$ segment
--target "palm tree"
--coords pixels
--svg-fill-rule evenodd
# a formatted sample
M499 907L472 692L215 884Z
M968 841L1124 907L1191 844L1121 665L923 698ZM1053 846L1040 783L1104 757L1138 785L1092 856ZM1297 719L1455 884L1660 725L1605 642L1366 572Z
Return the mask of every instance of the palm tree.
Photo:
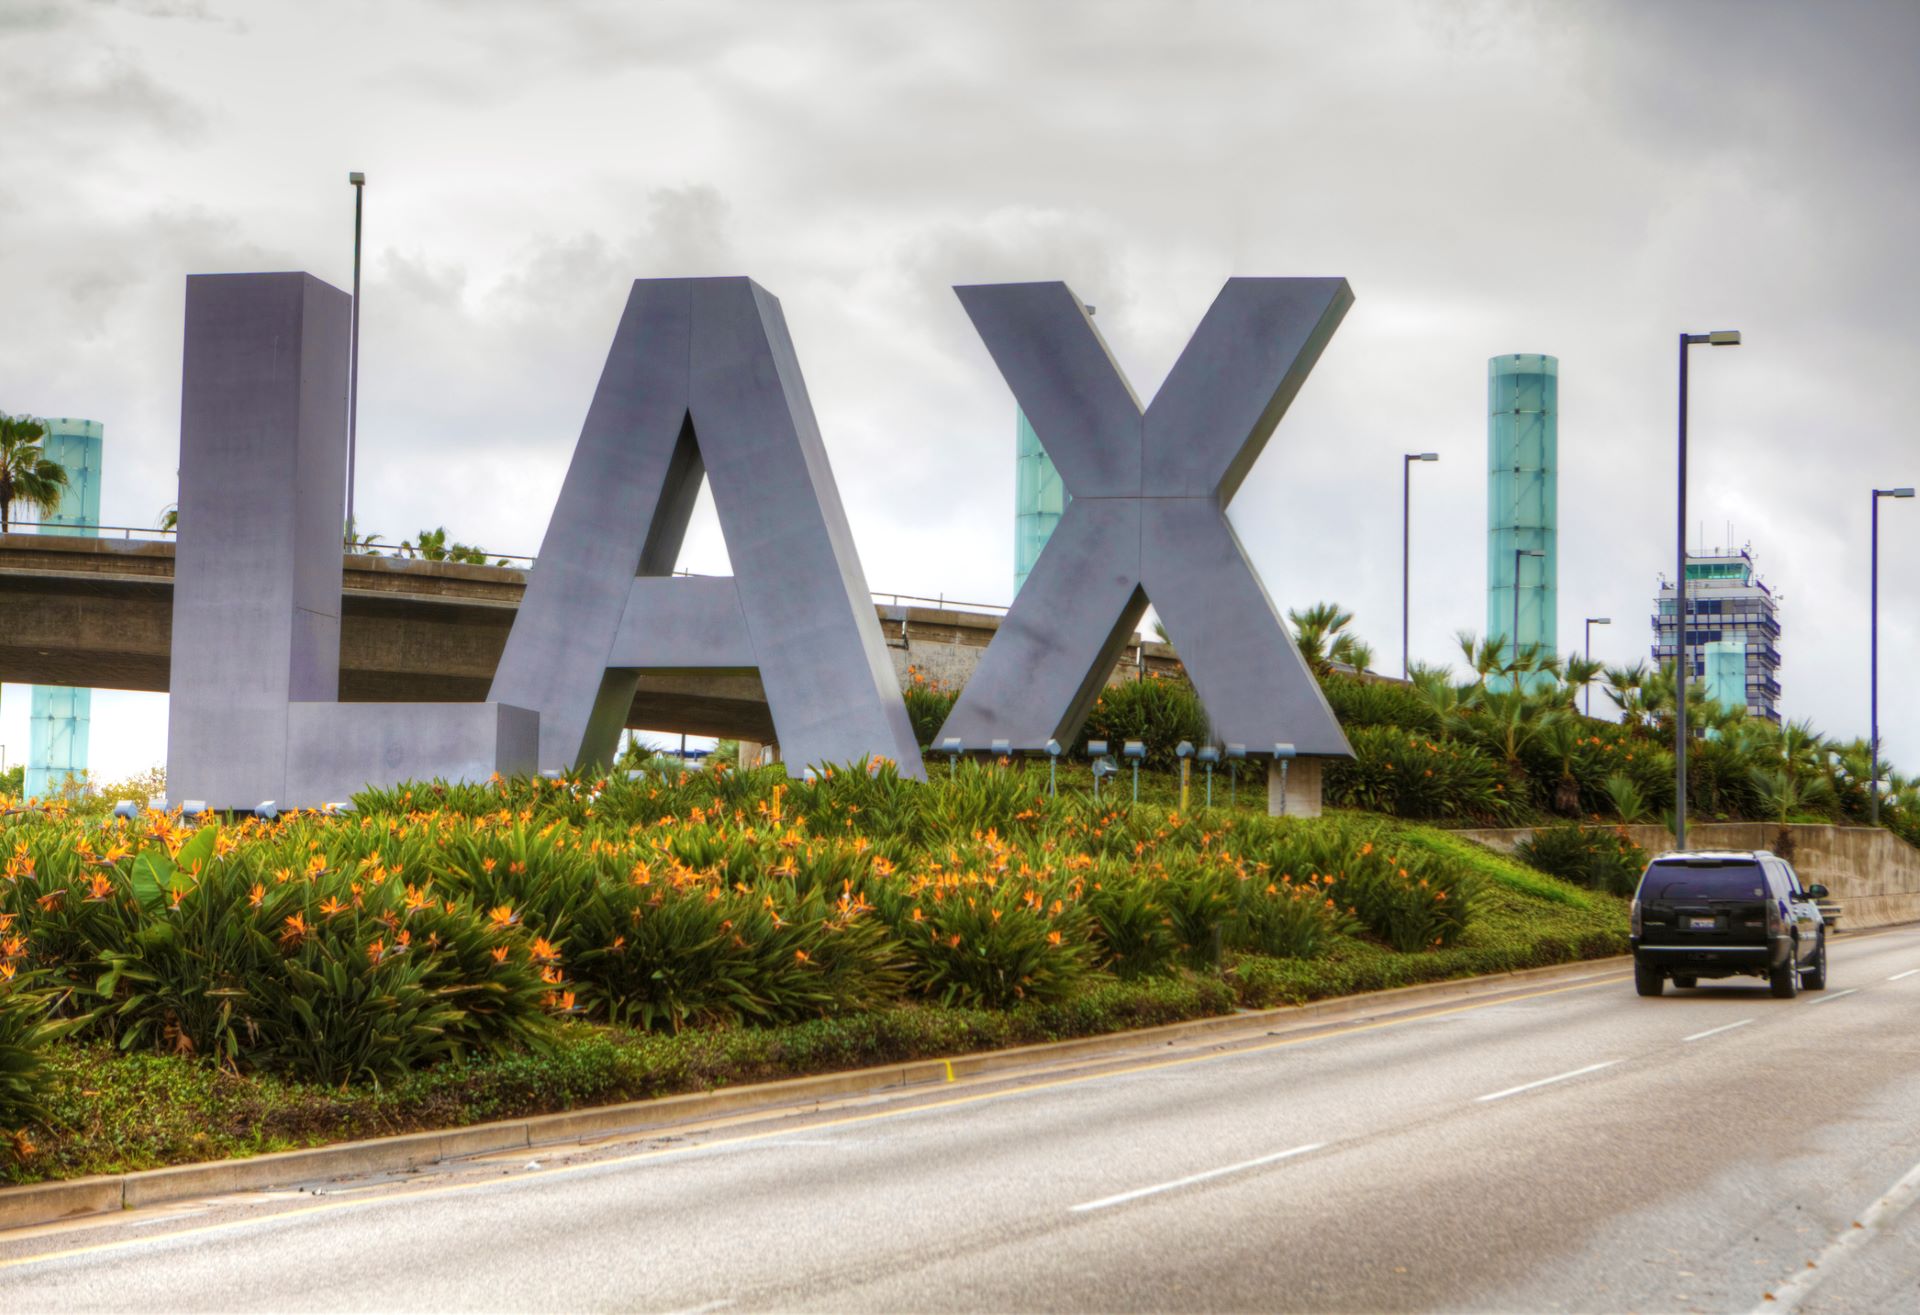
M0 416L0 534L10 530L10 506L17 502L34 509L43 517L57 512L68 477L64 467L46 457L40 442L46 432L42 426L29 418Z
M1609 776L1604 785L1622 824L1633 824L1643 821L1648 814L1649 808L1643 795L1631 778L1623 774L1616 773Z
M1540 745L1551 757L1559 772L1554 783L1553 807L1563 815L1576 815L1580 812L1581 799L1580 782L1575 767L1585 736L1585 728L1578 718L1562 714L1553 717L1539 733Z
M1516 681L1499 690L1485 689L1474 697L1484 718L1479 727L1481 733L1504 758L1509 768L1517 773L1523 771L1522 752L1531 742L1549 729L1563 716L1554 699L1533 694Z
M160 514L158 522L158 528L164 532L173 532L177 534L179 523L179 512L177 502L164 508Z
M1507 673L1511 669L1506 657L1506 641L1504 637L1495 636L1479 641L1472 631L1456 632L1456 640L1475 679L1472 686L1479 692L1485 692L1491 677Z
M412 543L402 541L401 550L408 556L430 561L444 561L449 559L447 532L443 526L432 530L421 529Z
M1633 667L1612 667L1604 669L1605 693L1622 715L1622 722L1630 726L1645 727L1652 724L1651 710L1643 693L1650 674L1644 662L1637 662Z
M343 547L346 552L372 556L382 556L377 547L382 537L379 533L362 536L358 534L352 521L348 521L344 527L343 538Z
M1302 612L1289 609L1288 618L1294 628L1296 643L1303 658L1316 675L1325 678L1337 662L1358 671L1366 670L1373 657L1371 648L1355 636L1343 632L1353 619L1353 614L1332 603L1320 602Z
M1568 696L1566 705L1571 708L1578 705L1580 695L1600 676L1605 668L1603 663L1575 655L1568 655L1563 661L1563 678Z
M1755 784L1773 820L1784 826L1796 814L1823 812L1832 807L1835 797L1832 781L1823 776L1800 778L1782 767L1754 769Z

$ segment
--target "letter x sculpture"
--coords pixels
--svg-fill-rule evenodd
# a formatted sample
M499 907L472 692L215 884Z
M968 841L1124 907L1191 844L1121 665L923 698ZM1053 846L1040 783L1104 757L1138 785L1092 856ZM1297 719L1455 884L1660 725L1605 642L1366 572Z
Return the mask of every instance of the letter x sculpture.
M1076 295L1061 282L958 287L960 300L1056 467L1072 500L939 736L976 747L1004 738L1017 750L1038 751L1050 739L1072 742L1150 599L1198 691L1216 740L1259 748L1290 741L1301 756L1349 756L1345 737L1226 518L1224 511L1353 300L1345 279L1232 279L1226 283L1161 389L1144 412Z

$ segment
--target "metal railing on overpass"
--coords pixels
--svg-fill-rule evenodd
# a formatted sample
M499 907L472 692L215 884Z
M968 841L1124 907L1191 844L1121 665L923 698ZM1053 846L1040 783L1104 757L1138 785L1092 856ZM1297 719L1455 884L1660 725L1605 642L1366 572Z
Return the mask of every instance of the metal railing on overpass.
M31 530L59 537L97 537L116 535L129 541L139 538L167 542L177 541L177 529L98 524L31 522L15 520L9 527L15 530ZM924 605L943 609L1006 614L1011 605L947 599L944 595L928 596L892 592L870 591L873 601L894 606ZM450 557L427 558L405 541L398 544L364 544L365 551L355 552L351 545L346 550L354 555L414 560L454 562ZM537 558L529 555L485 551L486 561L454 563L490 566L508 562L526 564L507 568L525 570L533 565ZM696 579L699 573L676 569L673 575Z

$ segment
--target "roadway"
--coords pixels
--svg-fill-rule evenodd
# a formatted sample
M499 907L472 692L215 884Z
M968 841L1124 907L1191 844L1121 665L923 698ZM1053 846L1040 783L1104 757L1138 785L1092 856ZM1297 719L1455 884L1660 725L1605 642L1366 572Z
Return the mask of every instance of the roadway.
M1617 966L1579 977L1487 985L1462 998L1286 1030L1265 1019L1230 1038L1112 1052L951 1085L902 1089L586 1145L476 1159L427 1174L193 1203L0 1236L0 1310L1112 1310L1909 1312L1920 1307L1920 1134L1920 927L1837 939L1831 989L1786 1002L1743 982L1644 1001Z

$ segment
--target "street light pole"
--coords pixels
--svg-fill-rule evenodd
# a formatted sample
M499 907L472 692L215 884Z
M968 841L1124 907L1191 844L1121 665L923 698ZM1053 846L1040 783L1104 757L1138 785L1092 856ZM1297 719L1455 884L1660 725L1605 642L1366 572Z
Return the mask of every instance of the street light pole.
M1585 618L1584 656L1587 661L1591 662L1591 630L1594 625L1610 625L1611 621L1609 617L1592 618ZM1587 716L1591 717L1591 687L1590 682L1585 690L1586 704L1585 712Z
M1403 464L1403 679L1410 677L1410 641L1409 637L1410 597L1410 467L1415 462L1437 462L1439 453L1404 454Z
M1910 498L1916 496L1914 487L1887 489L1873 489L1871 502L1870 635L1870 754L1871 758L1870 797L1870 825L1879 825L1879 777L1877 699L1878 658L1877 609L1878 583L1878 504L1881 497Z
M1513 587L1514 591L1512 627L1510 634L1510 657L1517 673L1520 649L1518 631L1521 586L1520 582L1521 562L1523 558L1543 558L1547 555L1543 550L1535 549L1515 548L1514 578ZM1514 687L1518 690L1520 682L1516 673Z
M360 341L361 297L361 258L363 203L365 174L357 171L349 173L349 181L355 192L355 205L349 396L349 439L346 507L349 532L354 527L357 438L358 366Z
M1689 663L1687 656L1686 567L1685 533L1687 517L1688 448L1688 348L1701 343L1715 346L1740 345L1740 331L1715 331L1704 334L1679 334L1678 441L1675 609L1676 631L1675 675L1676 718L1675 770L1676 774L1675 849L1686 849L1686 753L1688 744L1686 690Z

